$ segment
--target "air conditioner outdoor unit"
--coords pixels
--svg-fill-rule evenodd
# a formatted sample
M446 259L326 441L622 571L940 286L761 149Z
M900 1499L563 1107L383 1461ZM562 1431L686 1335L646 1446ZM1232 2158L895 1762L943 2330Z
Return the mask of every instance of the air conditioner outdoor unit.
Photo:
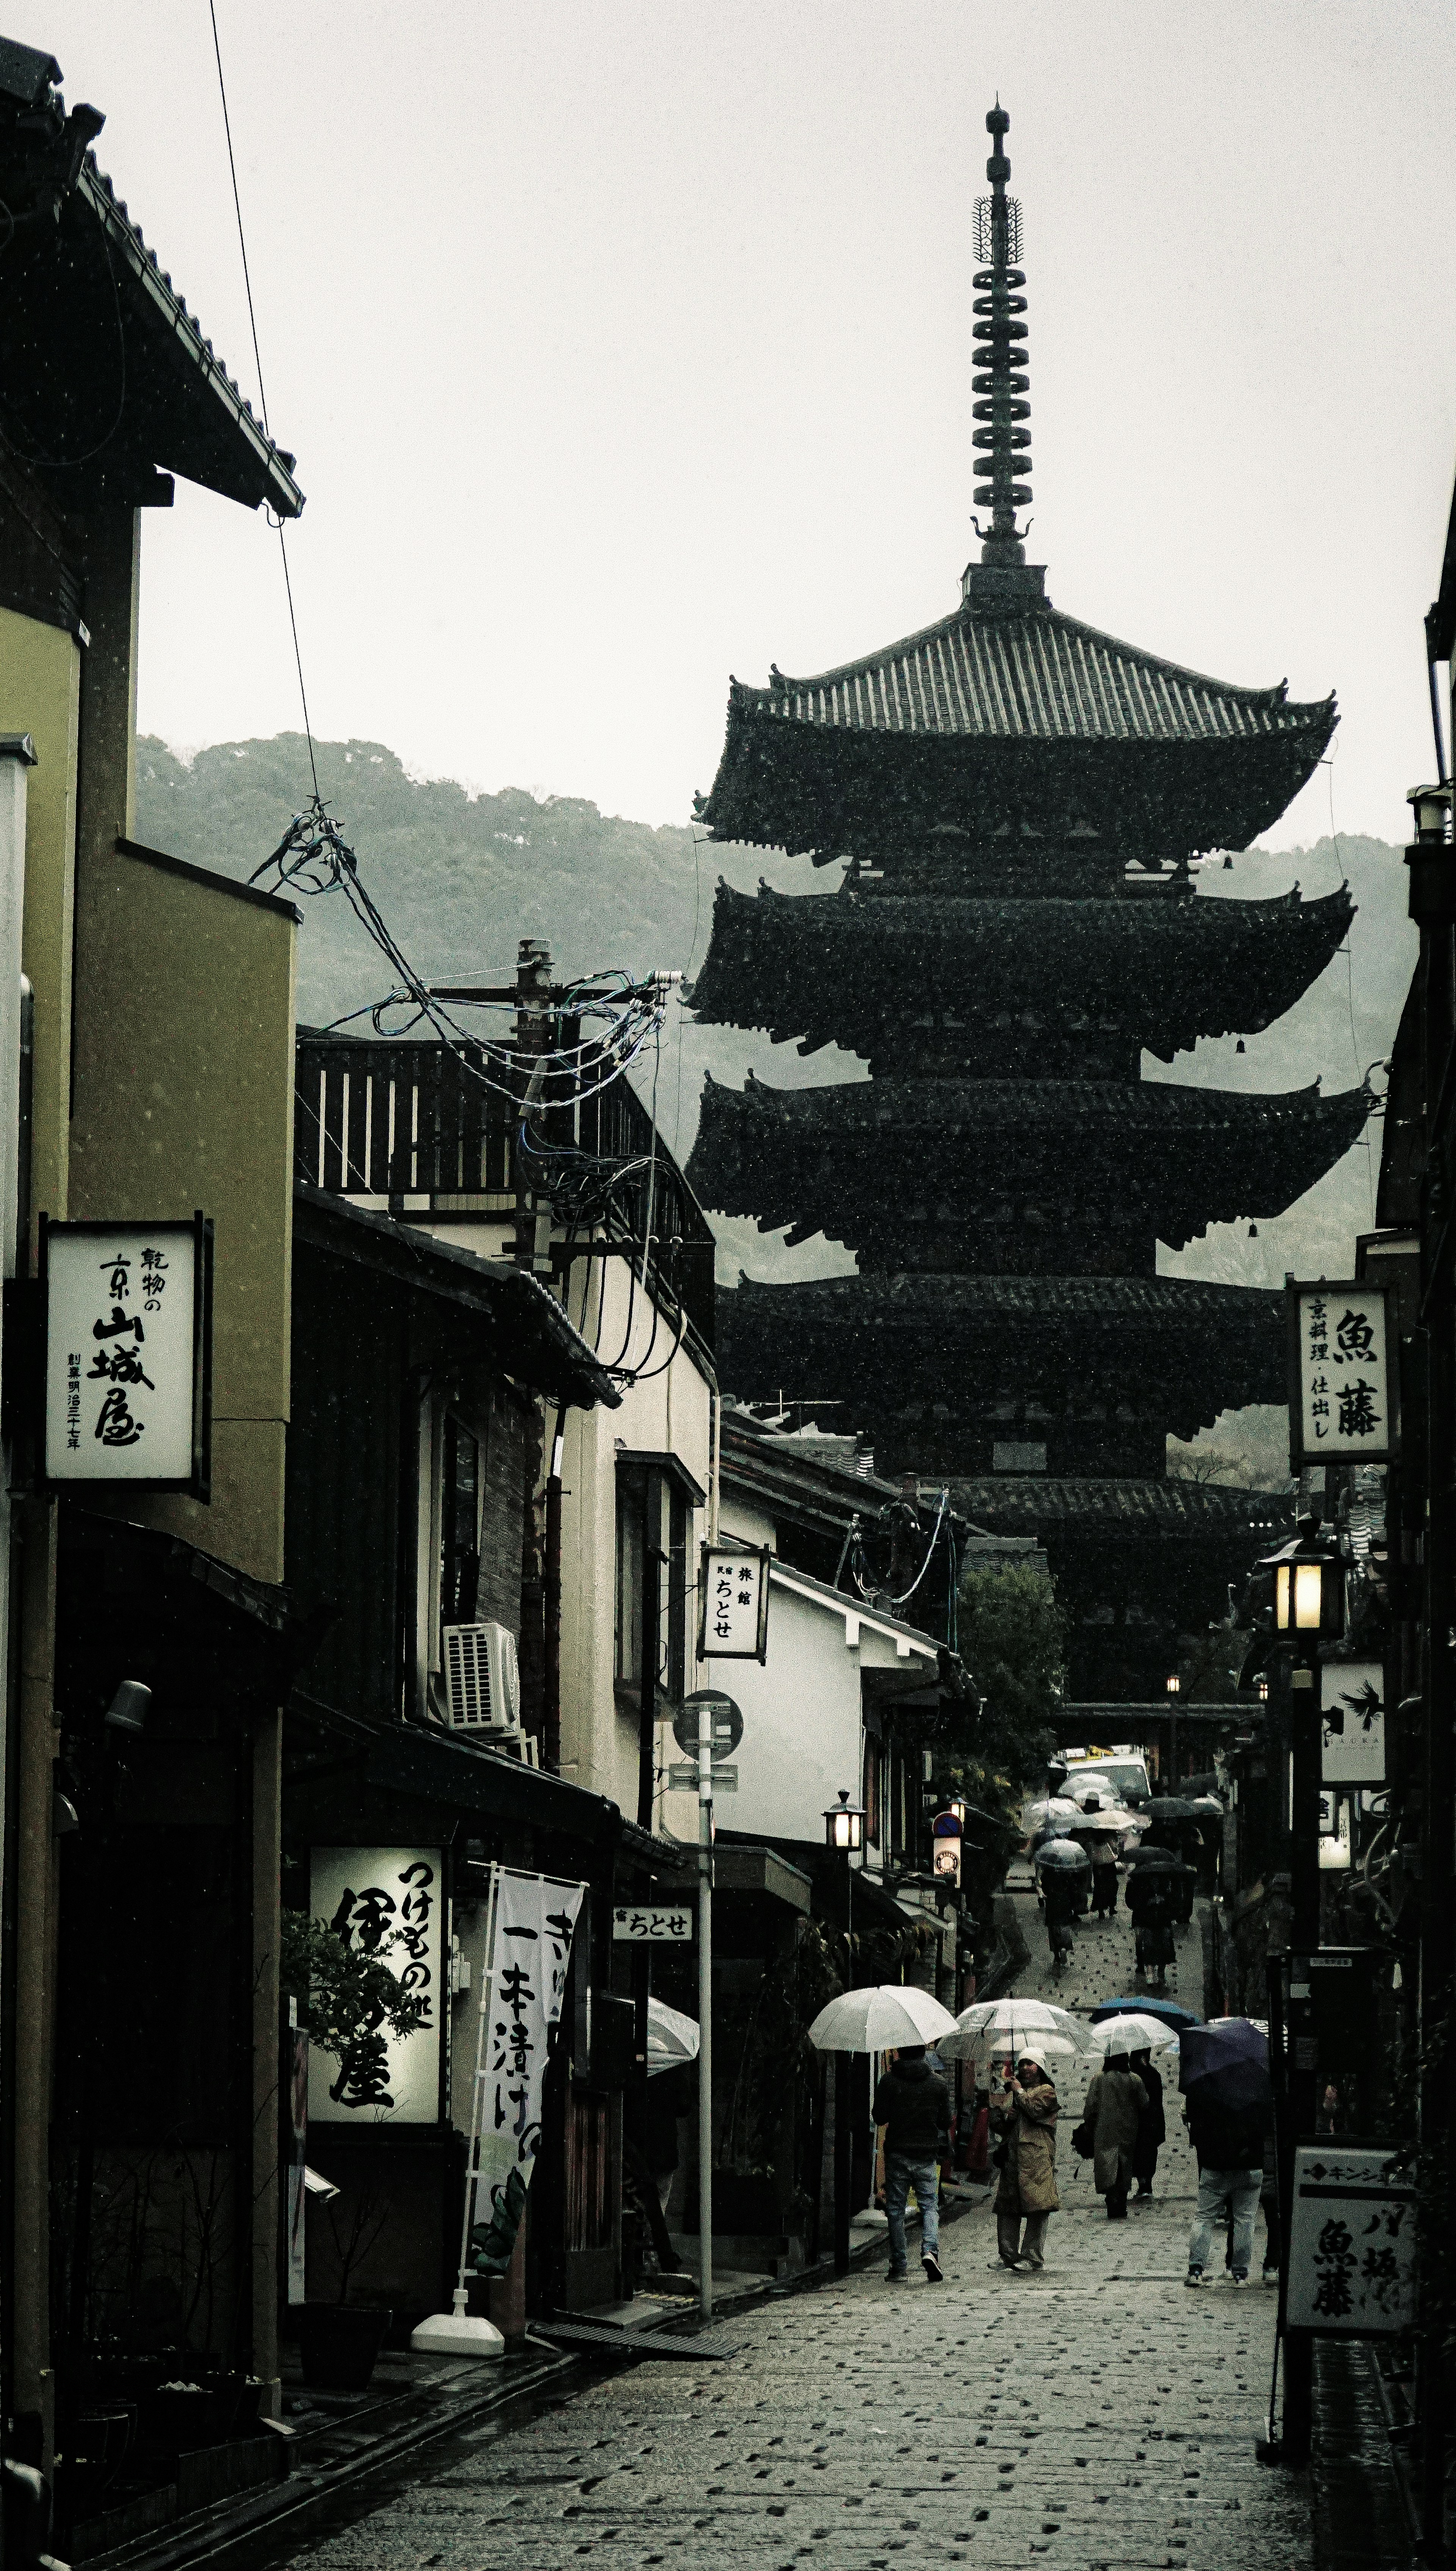
M480 1622L442 1628L443 1677L450 1727L499 1738L520 1735L520 1695L516 1639L507 1628L497 1623Z

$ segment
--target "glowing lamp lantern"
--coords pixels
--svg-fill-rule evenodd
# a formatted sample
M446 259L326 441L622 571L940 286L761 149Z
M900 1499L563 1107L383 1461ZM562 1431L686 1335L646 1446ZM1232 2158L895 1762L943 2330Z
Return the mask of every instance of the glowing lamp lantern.
M1176 1673L1168 1677L1166 1683L1166 1692L1171 1697L1177 1697L1181 1692L1181 1676Z
M1341 1562L1332 1547L1320 1546L1313 1534L1302 1535L1259 1566L1273 1574L1273 1615L1275 1638L1288 1649L1311 1648L1321 1640L1337 1638L1343 1631L1343 1583Z
M848 1790L840 1790L837 1803L824 1811L826 1846L848 1855L859 1852L863 1844L864 1808L850 1802Z

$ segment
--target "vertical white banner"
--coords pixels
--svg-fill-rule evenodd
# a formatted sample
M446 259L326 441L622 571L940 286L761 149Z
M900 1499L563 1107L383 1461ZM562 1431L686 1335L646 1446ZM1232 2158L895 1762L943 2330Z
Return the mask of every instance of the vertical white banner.
M477 2271L498 2274L509 2260L541 2138L542 2083L550 2051L550 2033L561 2021L573 1938L586 1885L502 1870L500 1879L494 1941L489 1961L490 1981L474 2215Z

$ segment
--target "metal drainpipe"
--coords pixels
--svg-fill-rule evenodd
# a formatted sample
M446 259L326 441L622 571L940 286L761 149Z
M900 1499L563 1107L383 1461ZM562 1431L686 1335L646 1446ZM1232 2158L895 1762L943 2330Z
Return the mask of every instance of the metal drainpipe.
M561 1761L561 1712L562 1484L563 1437L559 1411L546 1487L546 1508L544 1592L543 1736L542 1753L547 1771L559 1774Z

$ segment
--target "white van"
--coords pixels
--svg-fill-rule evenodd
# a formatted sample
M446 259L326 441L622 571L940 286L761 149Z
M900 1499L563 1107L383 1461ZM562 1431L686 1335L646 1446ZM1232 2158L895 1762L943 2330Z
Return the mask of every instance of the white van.
M1083 1754L1064 1754L1069 1773L1067 1782L1060 1792L1077 1800L1090 1788L1098 1789L1106 1796L1137 1806L1151 1801L1151 1786L1145 1757L1141 1750L1130 1745L1118 1749L1106 1756L1091 1758Z

